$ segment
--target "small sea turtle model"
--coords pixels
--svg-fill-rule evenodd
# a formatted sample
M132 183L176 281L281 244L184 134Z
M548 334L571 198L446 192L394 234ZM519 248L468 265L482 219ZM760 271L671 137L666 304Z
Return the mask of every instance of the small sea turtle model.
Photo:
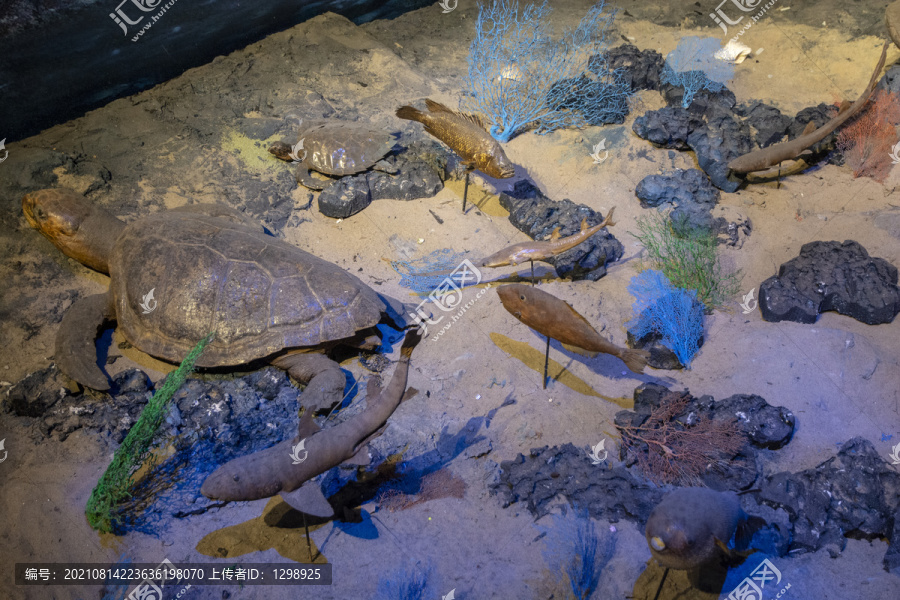
M339 344L364 347L374 344L373 329L385 314L407 314L397 301L385 298L344 269L267 234L261 226L230 207L213 204L191 205L142 217L127 225L80 194L64 189L47 189L27 194L22 200L25 218L67 255L111 277L108 292L79 299L66 311L56 338L55 361L62 372L85 386L99 390L110 389L108 377L97 364L96 337L105 323L114 321L129 344L152 356L178 364L204 336L215 331L215 336L196 362L197 367L227 367L263 360L284 369L307 386L300 401L317 410L341 401L346 380L339 366L322 352Z
M394 144L393 138L390 134L355 123L338 121L319 123L307 127L298 135L298 140L302 140L302 146L293 151L294 146L284 141L276 142L269 148L269 152L278 158L287 161L299 162L296 172L297 181L311 190L322 190L329 186L329 182L312 176L310 171L314 170L322 174L337 177L360 173L372 168L390 173L397 171L381 159L390 151Z

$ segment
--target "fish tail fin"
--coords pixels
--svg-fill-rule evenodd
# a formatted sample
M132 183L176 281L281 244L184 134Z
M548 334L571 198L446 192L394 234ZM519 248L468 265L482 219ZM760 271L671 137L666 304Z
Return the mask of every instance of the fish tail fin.
M604 227L608 227L616 225L612 218L614 212L616 207L614 205L607 214L605 219L604 220Z
M620 357L626 365L631 371L639 374L644 372L644 368L647 366L650 354L644 350L625 349L622 353Z
M413 328L408 331L401 347L401 357L404 358L409 359L415 346L422 340L422 334L419 328Z
M398 118L415 121L422 122L425 116L423 112L411 106L402 106L395 113Z

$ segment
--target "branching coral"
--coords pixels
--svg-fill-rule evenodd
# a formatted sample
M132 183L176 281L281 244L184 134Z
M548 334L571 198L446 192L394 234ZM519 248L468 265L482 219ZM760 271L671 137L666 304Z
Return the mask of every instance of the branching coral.
M517 0L498 0L481 6L469 58L468 94L459 102L464 111L481 113L492 123L489 133L498 140L506 143L516 134L530 127L540 134L563 128L621 121L627 113L631 89L620 71L605 67L605 53L615 12L605 12L603 0L592 7L575 30L565 32L558 41L552 38L547 1L540 5L530 4L520 13ZM587 69L590 58L592 70Z
M883 183L894 163L892 155L900 154L900 149L895 151L894 147L898 140L897 126L900 122L900 95L880 89L876 94L873 102L855 121L841 130L837 139L837 146L843 155L846 165L852 168L854 177L865 176Z
M621 436L623 453L637 461L638 468L650 479L661 484L689 485L698 483L703 472L733 458L747 442L736 421L714 420L700 416L689 410L690 396L687 392L668 392L662 399L659 406L639 425L615 425Z

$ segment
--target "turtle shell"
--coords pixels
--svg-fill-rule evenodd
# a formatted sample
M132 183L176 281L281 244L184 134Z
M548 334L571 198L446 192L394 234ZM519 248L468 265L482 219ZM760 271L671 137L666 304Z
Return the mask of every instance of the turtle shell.
M339 122L326 122L308 127L299 136L303 141L303 149L307 153L304 162L310 168L327 175L342 176L361 172L370 168L390 151L394 144L392 136L382 131L368 128L357 123Z
M112 291L120 330L131 344L150 355L178 363L206 335L215 330L216 336L196 363L202 367L237 365L268 356L287 348L311 347L353 336L358 330L377 325L386 306L374 290L341 268L274 237L238 212L220 205L195 205L150 215L127 225L115 244L109 265Z

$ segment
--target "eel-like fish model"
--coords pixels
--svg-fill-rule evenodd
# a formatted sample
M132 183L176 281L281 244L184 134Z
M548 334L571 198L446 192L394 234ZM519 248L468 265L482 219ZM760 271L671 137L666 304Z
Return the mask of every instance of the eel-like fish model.
M527 261L546 260L570 249L582 243L602 229L615 224L612 220L614 206L602 222L592 227L588 227L586 219L583 219L580 232L561 239L559 226L554 230L549 240L524 242L507 247L486 258L482 262L482 266L495 267L520 264Z
M817 130L811 121L802 134L795 139L779 143L753 151L734 159L727 164L733 173L741 175L764 170L773 167L786 160L799 158L808 148L823 139L860 111L872 95L880 73L886 61L886 55L890 42L885 42L882 54L868 85L860 97L851 105L844 104L837 115Z
M679 488L667 494L651 513L646 526L645 536L652 554L663 567L681 570L691 569L708 563L719 555L719 550L730 555L727 545L736 532L739 525L748 518L741 508L737 494L733 492L720 492L707 488Z
M425 99L427 111L422 111L411 106L403 106L396 111L396 116L402 119L417 121L425 125L425 131L445 144L458 154L468 169L476 169L494 178L509 178L515 174L515 167L509 160L500 144L488 133L481 120L476 116L458 112L430 99Z
M511 284L498 287L498 294L505 309L526 325L546 336L557 340L564 344L590 351L606 353L620 358L630 370L642 374L650 354L643 350L623 349L605 339L592 327L588 321L566 302L550 294L532 286L520 284Z
M319 486L312 478L340 464L368 464L367 443L384 431L387 421L405 397L411 353L422 337L418 330L411 330L406 336L401 348L401 357L390 382L381 390L371 379L367 392L366 409L359 414L331 428L321 430L312 419L313 411L307 410L300 422L298 436L261 451L237 458L221 466L208 476L201 488L201 493L208 498L226 501L253 500L265 498L280 494L289 505L308 514L325 517L333 516L333 509L325 498ZM305 453L300 457L295 449L301 444Z

